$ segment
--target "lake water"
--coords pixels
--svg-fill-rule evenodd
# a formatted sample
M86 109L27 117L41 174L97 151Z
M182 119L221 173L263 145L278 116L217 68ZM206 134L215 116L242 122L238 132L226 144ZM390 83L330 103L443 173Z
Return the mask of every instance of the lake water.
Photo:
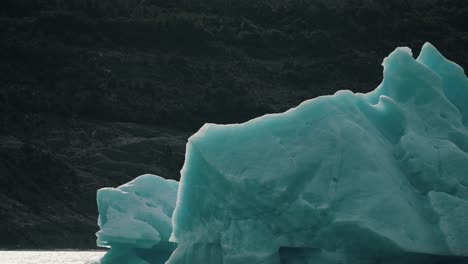
M0 251L0 263L3 264L97 264L99 259L107 252L103 251L76 251L70 250L68 251Z

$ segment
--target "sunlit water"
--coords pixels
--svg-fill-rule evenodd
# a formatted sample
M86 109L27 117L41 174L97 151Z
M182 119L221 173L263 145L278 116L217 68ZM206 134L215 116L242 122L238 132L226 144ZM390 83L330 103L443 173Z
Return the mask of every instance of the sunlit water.
M101 257L107 252L103 251L75 251L69 250L71 251L0 251L0 264L68 264L96 264Z

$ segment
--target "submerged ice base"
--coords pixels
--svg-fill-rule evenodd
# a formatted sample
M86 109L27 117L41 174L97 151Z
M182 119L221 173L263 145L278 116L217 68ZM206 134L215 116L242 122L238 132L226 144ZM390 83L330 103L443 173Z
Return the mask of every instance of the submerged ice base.
M147 221L158 232L150 232L133 223L139 211L152 212L152 208L141 206L142 200L123 199L124 207L131 213L119 214L113 224L101 222L100 241L105 245L114 241L111 252L128 258L127 263L165 263L161 262L140 262L142 254L130 249L136 244L143 247L145 252L168 259L166 264L339 264L363 264L468 263L468 80L462 68L446 59L431 45L426 43L416 61L408 48L398 48L384 60L384 81L372 92L363 95L345 91L309 100L284 113L265 115L242 124L224 125L206 124L189 139L172 222L170 241L177 243L177 247L171 255L159 255L157 245L167 238L167 218L155 225L153 220L138 218L142 222ZM149 198L158 208L162 200L157 191ZM162 180L154 183L157 190L168 188ZM108 203L115 199L112 193L103 192L101 196L108 197ZM123 232L115 235L118 225L123 225ZM100 214L110 214L100 206ZM135 233L125 233L135 226ZM120 241L129 246L121 248ZM164 195L173 195L177 193L172 191Z

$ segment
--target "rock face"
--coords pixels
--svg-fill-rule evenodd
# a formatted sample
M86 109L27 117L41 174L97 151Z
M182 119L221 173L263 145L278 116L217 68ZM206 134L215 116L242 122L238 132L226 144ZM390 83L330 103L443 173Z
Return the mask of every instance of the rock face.
M189 139L173 222L174 229L173 240L180 244L167 263L174 264L190 263L195 258L200 263L227 264L258 263L444 263L468 261L468 136L468 80L462 68L446 59L431 45L426 43L415 61L409 48L398 48L384 60L384 80L374 91L364 94L340 91L333 95L309 100L284 113L268 115L240 124L226 125L206 124Z
M0 137L0 188L0 218L2 222L0 229L0 247L15 248L29 248L46 247L51 248L67 246L74 247L93 246L88 241L90 237L86 233L96 229L96 223L91 210L96 207L92 204L84 206L79 203L80 199L87 200L95 195L83 186L94 184L92 180L76 171L71 166L43 147L26 142L12 136L7 137Z
M99 228L97 224L96 190L108 186L115 186L131 180L137 175L146 173L163 174L168 178L178 178L177 172L183 163L187 134L173 130L162 129L154 126L138 124L80 120L70 121L52 117L47 117L45 125L48 129L41 132L41 136L26 140L19 133L14 136L0 136L0 218L2 222L0 229L0 248L96 248L96 242L94 234Z
M368 92L377 86L381 79L380 60L399 45L418 48L426 41L433 43L447 57L468 69L468 7L465 0L372 0L313 0L255 0L218 1L154 0L3 0L0 15L0 218L0 248L95 248L95 233L98 229L95 190L107 186L118 186L145 172L179 180L184 158L186 140L206 122L223 124L243 122L263 114L283 112L305 100L334 93L340 89L349 89L355 92Z

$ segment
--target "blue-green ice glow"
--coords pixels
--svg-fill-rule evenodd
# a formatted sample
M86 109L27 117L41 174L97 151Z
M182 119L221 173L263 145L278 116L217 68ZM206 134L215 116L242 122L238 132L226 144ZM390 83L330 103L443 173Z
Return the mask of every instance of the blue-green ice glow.
M97 199L99 214L99 225L101 229L97 234L97 242L98 246L111 248L101 261L102 264L144 264L149 263L153 264L164 263L175 248L174 244L168 241L172 231L171 219L176 201L178 182L171 180L166 180L158 176L146 174L138 177L132 181L117 188L105 188L98 190Z
M241 124L224 125L206 124L189 139L172 223L173 228L171 240L179 244L166 264L245 264L256 263L273 264L344 263L348 264L373 263L461 263L468 260L468 80L462 68L446 59L431 45L426 43L416 61L408 48L398 48L384 60L384 80L374 91L367 94L356 94L346 90L307 101L284 113L266 115Z

